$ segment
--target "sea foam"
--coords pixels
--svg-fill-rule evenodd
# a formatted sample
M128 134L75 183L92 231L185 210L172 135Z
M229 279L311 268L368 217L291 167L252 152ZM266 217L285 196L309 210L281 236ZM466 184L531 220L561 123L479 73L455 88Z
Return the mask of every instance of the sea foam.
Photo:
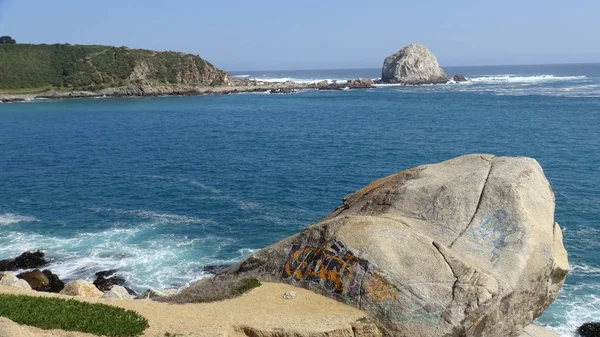
M3 213L5 214L0 214L0 225L8 225L23 222L35 222L40 221L36 218L31 216L26 216L17 214L9 213Z

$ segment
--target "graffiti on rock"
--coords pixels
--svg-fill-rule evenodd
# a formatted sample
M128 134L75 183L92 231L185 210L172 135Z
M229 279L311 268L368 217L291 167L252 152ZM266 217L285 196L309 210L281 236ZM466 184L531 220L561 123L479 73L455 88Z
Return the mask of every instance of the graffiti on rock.
M514 220L510 216L506 210L499 210L489 217L481 223L472 227L470 233L472 237L482 244L476 251L480 253L487 253L491 250L492 255L490 259L492 263L496 264L503 249L510 244L522 244L524 234L518 225L514 224Z
M366 292L370 298L370 299L380 301L396 301L399 290L395 285L391 283L387 280L378 272L374 272L368 281L370 281L367 288Z
M358 294L361 280L369 266L368 261L362 260L356 257L353 253L349 251L341 241L335 241L320 247L305 246L300 244L293 244L283 269L282 276L285 279L299 281L306 281L321 284L326 291L341 295L342 293L355 292Z
M357 257L339 240L335 240L320 247L298 244L293 244L282 270L282 277L287 280L304 281L319 284L328 292L353 298L359 300L363 295L374 301L382 302L398 300L399 288L388 280L381 271L368 261Z

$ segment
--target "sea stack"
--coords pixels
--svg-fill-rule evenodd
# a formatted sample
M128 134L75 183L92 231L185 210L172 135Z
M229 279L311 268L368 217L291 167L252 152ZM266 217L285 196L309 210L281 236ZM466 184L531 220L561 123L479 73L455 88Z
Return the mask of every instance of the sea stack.
M384 61L381 81L387 83L396 83L413 85L420 84L425 84L446 83L449 79L444 70L440 67L436 57L423 45L412 44L403 48L394 54L387 57Z

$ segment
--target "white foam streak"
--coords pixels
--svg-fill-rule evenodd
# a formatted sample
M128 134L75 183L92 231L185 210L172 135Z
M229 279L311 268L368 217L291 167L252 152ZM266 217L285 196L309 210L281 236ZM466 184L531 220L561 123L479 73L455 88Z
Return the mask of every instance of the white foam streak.
M22 222L35 222L40 221L36 218L31 216L27 216L11 213L3 213L5 214L0 214L0 225L9 225Z
M488 75L480 77L476 77L469 79L470 82L479 83L493 84L514 83L536 83L545 82L568 81L579 80L586 79L586 76L562 76L548 75L526 76L517 76L510 74L504 75Z

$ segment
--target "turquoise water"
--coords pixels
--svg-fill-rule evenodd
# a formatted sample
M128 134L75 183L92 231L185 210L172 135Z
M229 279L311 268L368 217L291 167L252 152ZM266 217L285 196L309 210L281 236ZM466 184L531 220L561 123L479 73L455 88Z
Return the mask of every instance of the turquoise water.
M327 92L305 91L287 95L249 94L218 96L42 101L0 105L0 260L30 249L43 249L55 260L50 267L64 279L89 278L97 271L117 267L138 291L148 287L181 287L202 276L204 265L235 262L254 251L294 233L323 217L341 203L342 197L377 178L421 164L439 162L462 154L477 152L535 157L541 164L556 193L556 219L565 229L565 240L573 270L557 302L538 321L569 337L577 325L597 318L600 311L600 262L598 238L600 234L600 171L600 65L534 66L447 69L449 73L460 72L473 79L470 83L414 87L384 86L369 90ZM377 69L298 72L240 73L258 78L333 79L379 76Z

